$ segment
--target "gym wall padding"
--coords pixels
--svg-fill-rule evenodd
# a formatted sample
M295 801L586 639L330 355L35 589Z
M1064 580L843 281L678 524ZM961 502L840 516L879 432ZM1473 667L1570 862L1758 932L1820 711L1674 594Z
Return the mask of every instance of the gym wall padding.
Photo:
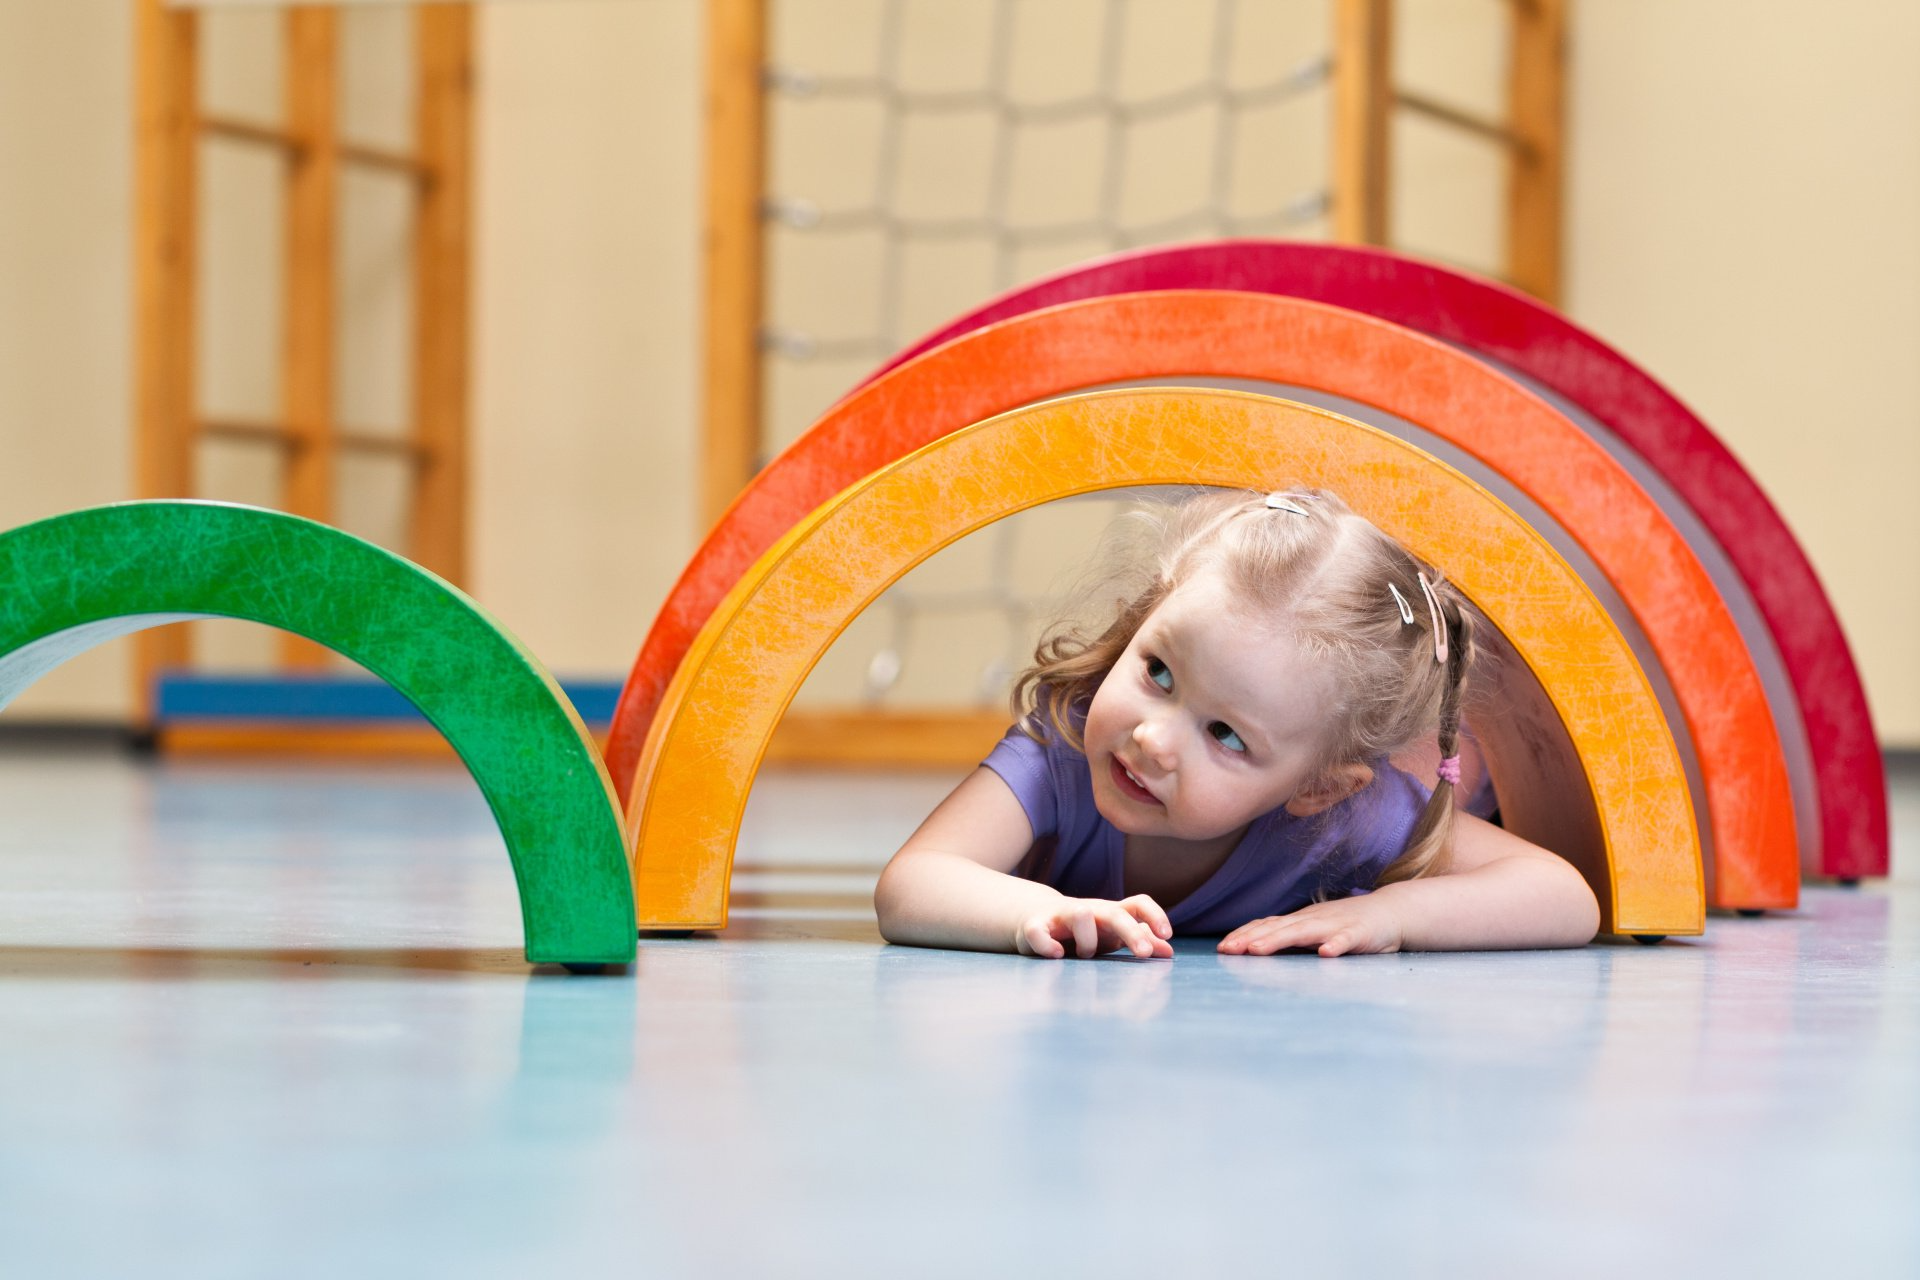
M731 859L747 797L770 735L806 675L839 632L891 582L939 549L996 519L1056 498L1126 486L1188 484L1276 488L1299 484L1331 488L1419 556L1437 565L1484 613L1551 704L1544 720L1523 712L1482 723L1481 737L1510 828L1569 857L1593 883L1608 931L1647 934L1698 933L1705 919L1699 843L1679 755L1651 689L1625 641L1579 578L1539 535L1478 485L1415 447L1348 418L1285 401L1233 392L1167 389L1094 393L1030 406L946 435L857 482L794 526L736 582L688 649L651 723L628 808L636 904L642 929L720 928L725 924Z

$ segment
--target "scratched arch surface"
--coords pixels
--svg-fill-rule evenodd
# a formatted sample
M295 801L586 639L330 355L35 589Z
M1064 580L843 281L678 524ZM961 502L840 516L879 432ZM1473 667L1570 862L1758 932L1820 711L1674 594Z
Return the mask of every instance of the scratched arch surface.
M505 840L517 883L529 962L589 965L632 961L636 934L620 812L597 748L569 702L538 660L464 594L415 564L343 532L283 513L219 503L162 501L118 504L58 516L0 534L0 707L63 661L110 639L166 623L213 616L247 619L305 636L352 659L406 695L458 751L485 796Z
M1543 692L1564 754L1528 714L1493 718L1483 740L1510 827L1567 855L1597 888L1607 929L1637 933L1698 933L1705 915L1699 848L1680 758L1653 694L1623 638L1571 568L1532 529L1478 485L1426 453L1364 424L1291 402L1233 392L1166 389L1094 393L1030 406L943 436L845 490L794 526L746 572L713 612L676 671L645 743L628 812L636 902L642 928L723 928L732 855L747 795L770 735L795 692L835 636L892 581L950 542L1008 514L1073 494L1140 485L1325 485L1449 576L1481 609Z
M1778 651L1784 685L1774 718L1784 734L1805 740L1810 822L1803 822L1802 867L1807 873L1847 877L1888 873L1888 804L1883 764L1864 689L1838 618L1808 558L1763 490L1707 425L1645 370L1553 309L1513 289L1382 249L1262 240L1234 240L1140 250L1100 259L1006 293L909 347L882 368L884 372L964 333L1044 307L1104 295L1166 289L1228 289L1296 296L1362 311L1457 345L1514 371L1592 418L1687 509L1685 519L1704 531L1757 615L1752 647Z
M1709 902L1723 907L1780 908L1796 905L1799 875L1794 816L1786 765L1763 685L1731 615L1679 532L1620 465L1561 414L1502 374L1451 347L1357 312L1273 295L1200 290L1105 297L1028 314L966 335L891 372L845 400L762 473L722 519L675 589L639 657L615 718L609 755L617 784L628 777L648 718L694 630L747 563L804 512L853 479L954 427L1034 400L1125 378L1223 376L1254 378L1327 392L1406 419L1482 462L1555 518L1590 557L1638 620L1675 692L1699 762L1709 834Z

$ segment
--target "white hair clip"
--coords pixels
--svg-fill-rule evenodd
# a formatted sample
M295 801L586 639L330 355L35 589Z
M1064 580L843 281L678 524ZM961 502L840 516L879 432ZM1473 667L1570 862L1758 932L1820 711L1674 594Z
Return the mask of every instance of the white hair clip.
M1435 653L1436 661L1443 664L1447 661L1449 653L1446 627L1444 623L1441 607L1434 588L1423 573L1418 573L1417 578L1426 598L1431 615L1434 635Z
M1412 625L1415 621L1415 616L1409 603L1403 595L1398 591L1397 586L1390 582L1389 590L1398 606L1403 620L1403 625Z
M1266 508L1285 511L1293 514L1307 516L1309 512L1282 493L1274 492L1267 495L1265 501Z

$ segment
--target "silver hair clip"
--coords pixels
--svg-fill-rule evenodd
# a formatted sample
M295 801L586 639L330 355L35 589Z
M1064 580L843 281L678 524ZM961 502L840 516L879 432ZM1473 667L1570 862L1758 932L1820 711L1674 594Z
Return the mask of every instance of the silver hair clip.
M1398 606L1403 620L1403 625L1412 625L1415 621L1415 616L1409 603L1398 590L1396 585L1390 582L1389 590Z
M1436 662L1443 664L1447 661L1449 653L1447 634L1440 605L1434 588L1423 573L1418 573L1417 578L1426 598L1431 615L1434 637Z
M1265 501L1266 508L1284 511L1298 515L1305 516L1310 513L1282 493L1274 492L1267 495Z

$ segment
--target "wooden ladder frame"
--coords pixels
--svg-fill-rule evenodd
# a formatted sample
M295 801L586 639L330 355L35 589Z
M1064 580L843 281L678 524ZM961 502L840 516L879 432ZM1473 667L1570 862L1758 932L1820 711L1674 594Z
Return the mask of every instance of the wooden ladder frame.
M134 0L136 11L136 361L135 464L137 497L192 497L195 448L204 439L248 440L278 450L285 461L280 499L284 511L329 523L334 516L336 459L351 452L399 456L413 468L406 555L454 583L465 577L470 269L472 14L469 4L415 5L416 143L412 154L354 143L337 135L338 13L325 4L291 7L285 12L285 120L275 125L202 112L198 91L198 12L159 0ZM266 422L208 418L199 412L195 388L199 145L211 137L271 148L285 158L285 245L280 419ZM410 176L415 188L410 431L402 436L343 427L334 412L335 301L334 274L339 178L346 165L383 169ZM191 663L190 630L174 626L138 634L134 656L138 728L154 729L154 686L159 674ZM288 668L312 668L325 660L324 649L287 635L281 657Z
M1505 121L1490 120L1394 86L1391 65L1394 0L1328 0L1333 6L1331 218L1336 241L1386 246L1391 223L1390 138L1396 112L1404 111L1494 142L1508 158L1505 280L1553 305L1560 299L1561 271L1566 0L1509 0L1512 36ZM768 0L708 0L704 374L701 496L703 528L715 522L757 469L762 440L765 186L767 139L765 74ZM1007 722L1000 712L975 710L876 711L857 709L790 709L768 751L772 761L819 764L954 764L977 761Z

